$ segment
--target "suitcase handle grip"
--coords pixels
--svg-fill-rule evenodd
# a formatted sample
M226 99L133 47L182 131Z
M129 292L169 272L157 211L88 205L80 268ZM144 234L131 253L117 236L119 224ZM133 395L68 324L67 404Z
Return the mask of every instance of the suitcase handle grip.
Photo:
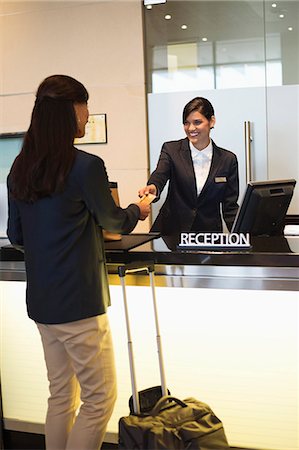
M162 409L166 406L170 406L169 403L171 401L176 403L182 407L187 407L188 405L181 400L177 398L170 395L167 395L160 398L152 410L151 409L150 415L155 416L159 414Z
M139 262L132 262L118 267L118 273L121 278L125 277L126 273L132 273L144 271L150 272L154 272L154 262L152 261L141 261Z

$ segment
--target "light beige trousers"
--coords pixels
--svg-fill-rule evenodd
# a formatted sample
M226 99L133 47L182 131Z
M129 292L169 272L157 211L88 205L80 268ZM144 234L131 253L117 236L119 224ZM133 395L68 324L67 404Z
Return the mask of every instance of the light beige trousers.
M42 340L48 374L50 394L45 427L46 443L46 450L98 450L102 444L108 422L111 416L116 398L116 380L113 348L108 316L104 314L99 316L68 323L55 325L37 324Z

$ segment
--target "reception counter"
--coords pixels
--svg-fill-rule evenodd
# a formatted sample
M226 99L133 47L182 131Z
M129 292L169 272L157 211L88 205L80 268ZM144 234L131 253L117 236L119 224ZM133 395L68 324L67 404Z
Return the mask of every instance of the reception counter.
M130 381L122 296L117 270L119 265L136 261L153 261L155 265L157 293L167 384L172 394L181 398L193 396L209 404L223 422L231 446L256 449L299 450L299 363L298 325L299 321L299 237L256 238L252 240L252 250L239 252L181 251L177 249L178 238L136 234L123 237L122 241L106 243L106 255L112 302L109 314L113 334L118 378L118 400L108 428L106 441L117 442L117 426L119 417L128 414L127 402L130 395ZM26 277L22 253L12 249L4 239L1 247L0 278L2 347L0 364L5 428L22 431L43 432L43 428L48 392L46 374L39 337L33 322L27 318L24 299ZM127 276L129 306L133 325L132 330L139 390L159 383L153 320L148 277L143 274Z

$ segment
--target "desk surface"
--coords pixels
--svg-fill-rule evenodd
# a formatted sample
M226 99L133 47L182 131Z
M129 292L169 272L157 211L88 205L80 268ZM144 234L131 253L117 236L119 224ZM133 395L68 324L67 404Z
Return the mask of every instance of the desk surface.
M121 246L115 242L106 244L106 258L110 284L119 284L118 269L119 265L139 261L150 261L155 263L156 282L161 286L169 286L232 289L299 291L299 237L256 239L252 240L252 247L251 251L235 252L189 251L185 252L177 250L175 238L171 238L143 235L137 235L123 236ZM22 253L9 246L7 244L1 247L0 271L0 281L26 281L25 266ZM148 277L142 275L138 283L148 283ZM133 285L136 280L130 281Z
M163 236L161 237L157 234L136 234L132 234L123 236L121 241L105 242L107 262L113 264L126 263L138 260L142 261L147 260L152 260L155 264L172 265L201 265L234 266L287 267L299 268L299 237L292 236L288 237L281 236L262 238L251 238L252 249L245 251L219 251L215 252L211 251L200 251L194 250L182 251L177 249L178 240L178 236ZM7 239L1 239L0 242L1 251L0 256L0 261L23 261L24 257L23 253L10 246Z

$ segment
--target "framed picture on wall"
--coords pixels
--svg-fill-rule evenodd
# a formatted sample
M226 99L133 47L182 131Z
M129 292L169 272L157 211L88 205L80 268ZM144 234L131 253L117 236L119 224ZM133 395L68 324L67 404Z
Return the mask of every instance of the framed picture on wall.
M76 144L103 144L107 143L107 129L106 114L104 113L102 114L90 114L89 119L86 125L84 137L80 138L76 138L74 142Z

